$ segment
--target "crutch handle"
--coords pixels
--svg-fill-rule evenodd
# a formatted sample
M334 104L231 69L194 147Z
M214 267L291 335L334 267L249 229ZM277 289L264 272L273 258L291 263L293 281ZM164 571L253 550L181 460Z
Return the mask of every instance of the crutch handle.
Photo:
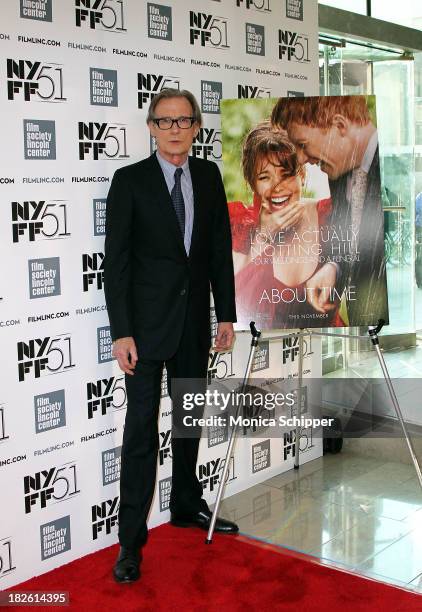
M379 344L378 335L385 323L385 319L379 319L378 322L377 326L368 326L368 333L370 337L372 342L375 346Z
M253 338L253 340L254 340L258 339L261 335L261 331L256 328L255 323L254 321L251 321L249 325L250 325L250 331Z

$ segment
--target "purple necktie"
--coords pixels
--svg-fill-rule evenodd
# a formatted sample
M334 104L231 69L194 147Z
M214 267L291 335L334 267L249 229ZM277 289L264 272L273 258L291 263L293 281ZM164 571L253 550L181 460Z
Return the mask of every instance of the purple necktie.
M184 169L180 168L176 168L174 175L175 183L171 192L171 198L175 209L182 235L184 238L185 226L185 206L181 186L181 175Z

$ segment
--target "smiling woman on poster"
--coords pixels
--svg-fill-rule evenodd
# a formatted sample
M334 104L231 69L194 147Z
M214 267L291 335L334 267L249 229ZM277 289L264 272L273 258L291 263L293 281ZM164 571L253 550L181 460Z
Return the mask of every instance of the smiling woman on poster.
M328 225L331 213L331 200L302 200L302 190L305 174L304 168L298 161L295 148L285 133L272 127L269 121L264 121L250 130L243 143L242 161L243 175L253 192L253 204L250 208L237 201L228 203L232 230L237 306L239 321L255 320L264 328L291 328L308 325L317 321L320 326L340 326L345 325L339 313L340 295L335 291L336 266L332 264L332 283L319 289L324 295L324 308L318 306L310 279L325 263L324 242L332 239Z

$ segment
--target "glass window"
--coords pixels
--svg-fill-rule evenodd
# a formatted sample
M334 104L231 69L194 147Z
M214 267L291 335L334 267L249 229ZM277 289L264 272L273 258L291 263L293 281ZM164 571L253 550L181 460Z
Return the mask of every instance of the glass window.
M320 44L320 95L340 95L374 93L377 99L377 120L379 132L382 191L385 225L385 240L390 321L390 325L383 330L384 335L406 334L422 328L422 220L415 233L415 195L422 190L422 54L415 54L415 60L404 61L397 50L376 49L348 42L336 44L333 38L333 44ZM359 348L355 348L353 342L332 338L323 338L323 371L328 372L350 365L359 358ZM419 219L422 219L422 199L421 195Z
M370 13L372 17L382 20L412 28L422 30L422 2L419 0L400 0L399 7L399 11L397 2L385 0L370 0ZM367 0L318 0L320 4L364 15L368 14Z
M371 16L375 18L409 27L416 29L422 29L422 2L414 0L400 0L399 6L399 10L396 2L388 2L385 0L371 0Z
M367 4L366 0L320 0L319 3L336 8L353 12L360 14L366 15L367 8Z

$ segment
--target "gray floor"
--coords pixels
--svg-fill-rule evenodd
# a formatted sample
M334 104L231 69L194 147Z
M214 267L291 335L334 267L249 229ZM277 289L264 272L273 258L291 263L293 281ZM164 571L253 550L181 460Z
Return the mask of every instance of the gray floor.
M336 455L327 455L304 465L298 470L292 470L229 498L223 502L221 515L237 522L243 534L320 558L325 563L347 569L376 579L422 592L422 495L413 466L363 457L346 451Z
M222 505L222 515L238 523L243 534L317 557L327 564L340 567L392 584L396 584L422 593L422 492L404 442L402 452L385 452L369 456L364 447L348 439L342 452L336 455L327 455L303 465L299 470L292 470L225 500ZM422 377L422 345L409 350L385 353L386 362L396 377ZM375 355L363 354L353 365L353 372L348 372L345 376L377 376L378 363ZM419 459L422 464L421 448L418 444ZM385 440L386 451L391 440Z

